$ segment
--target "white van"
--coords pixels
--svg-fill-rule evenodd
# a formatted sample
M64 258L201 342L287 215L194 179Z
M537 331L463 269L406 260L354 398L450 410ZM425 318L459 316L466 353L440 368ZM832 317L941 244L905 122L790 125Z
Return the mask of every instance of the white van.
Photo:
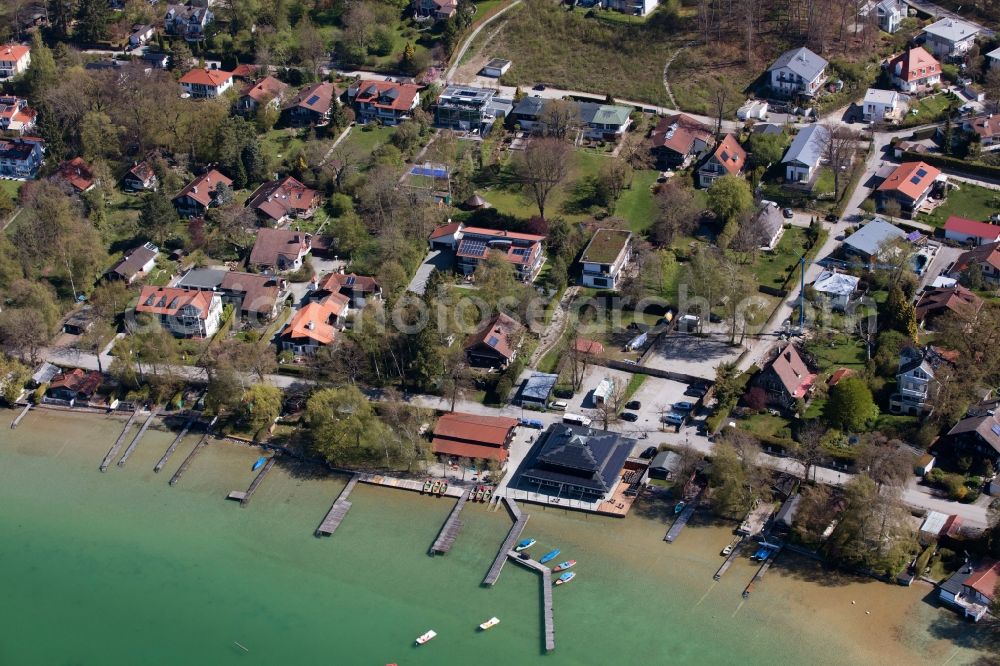
M566 413L563 417L563 422L569 424L587 427L591 426L592 420L589 418L582 415L570 413Z
M568 403L563 400L558 400L550 403L549 408L553 410L564 411L568 408Z

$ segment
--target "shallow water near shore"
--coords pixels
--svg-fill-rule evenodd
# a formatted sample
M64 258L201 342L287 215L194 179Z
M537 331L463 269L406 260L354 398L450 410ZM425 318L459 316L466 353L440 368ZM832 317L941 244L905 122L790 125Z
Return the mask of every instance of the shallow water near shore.
M983 638L991 630L966 624L950 611L927 602L930 586L904 588L831 574L806 561L783 555L749 600L739 594L756 570L748 561L737 562L719 583L711 580L732 527L696 518L673 545L662 542L668 519L649 503L624 521L525 505L531 515L525 535L538 539L537 552L559 547L562 559L577 559L577 580L554 590L556 652L543 655L540 577L511 563L492 590L479 585L511 523L505 512L470 503L462 515L464 527L449 555L430 557L426 553L454 502L397 490L359 485L352 495L352 508L334 537L321 539L311 536L347 479L277 465L246 508L224 500L229 491L247 489L258 450L217 441L203 449L175 488L167 481L198 439L190 435L160 474L151 471L174 434L150 429L125 466L99 473L98 464L124 425L120 418L39 410L0 437L0 628L0 664L437 664L777 663L848 664L969 663L992 647ZM433 627L439 637L418 649L413 638ZM475 627L495 614L502 623L485 634Z

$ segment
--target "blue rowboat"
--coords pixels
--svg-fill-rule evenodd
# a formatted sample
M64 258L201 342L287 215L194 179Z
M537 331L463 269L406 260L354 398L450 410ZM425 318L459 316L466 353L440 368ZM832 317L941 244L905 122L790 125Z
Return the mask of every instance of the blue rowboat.
M552 560L560 554L560 549L555 550L551 551L543 556L539 561L539 563L543 564Z
M536 542L536 540L531 538L526 538L519 542L515 548L515 551L520 552L529 548L533 546Z
M262 456L257 459L252 468L252 471L256 471L260 468L266 463L267 459L265 456Z
M576 572L566 572L560 576L555 582L556 585L559 585L570 582L572 580L576 577Z

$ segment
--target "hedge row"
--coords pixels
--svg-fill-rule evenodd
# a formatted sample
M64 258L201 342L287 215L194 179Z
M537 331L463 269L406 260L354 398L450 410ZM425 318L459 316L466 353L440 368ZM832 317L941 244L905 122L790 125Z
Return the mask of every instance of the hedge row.
M917 153L910 151L904 151L903 155L904 159L909 160L923 161L931 165L948 169L964 174L985 176L1000 179L1000 166L993 166L985 164L968 162L954 157L936 154Z

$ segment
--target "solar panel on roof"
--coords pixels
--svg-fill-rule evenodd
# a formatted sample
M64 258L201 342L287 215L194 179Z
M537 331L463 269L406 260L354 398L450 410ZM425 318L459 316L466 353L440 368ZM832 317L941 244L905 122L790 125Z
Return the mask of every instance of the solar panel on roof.
M724 150L721 154L721 158L724 162L729 160L729 156L728 152Z
M494 347L498 344L499 340L497 336L491 336L487 341L488 345L492 347Z
M1000 425L994 423L991 427L992 432L997 435L1000 436Z
M346 286L352 286L355 284L356 278L355 276L348 276L346 280Z
M914 184L919 184L921 179L918 176L914 176L910 178L910 182Z
M320 98L318 95L312 95L306 102L307 105L311 106L318 102Z
M923 168L919 168L916 172L916 175L921 178L925 177L927 175L927 171Z
M485 256L487 248L487 244L483 241L463 240L460 247L460 252L465 255L473 257L480 257Z

